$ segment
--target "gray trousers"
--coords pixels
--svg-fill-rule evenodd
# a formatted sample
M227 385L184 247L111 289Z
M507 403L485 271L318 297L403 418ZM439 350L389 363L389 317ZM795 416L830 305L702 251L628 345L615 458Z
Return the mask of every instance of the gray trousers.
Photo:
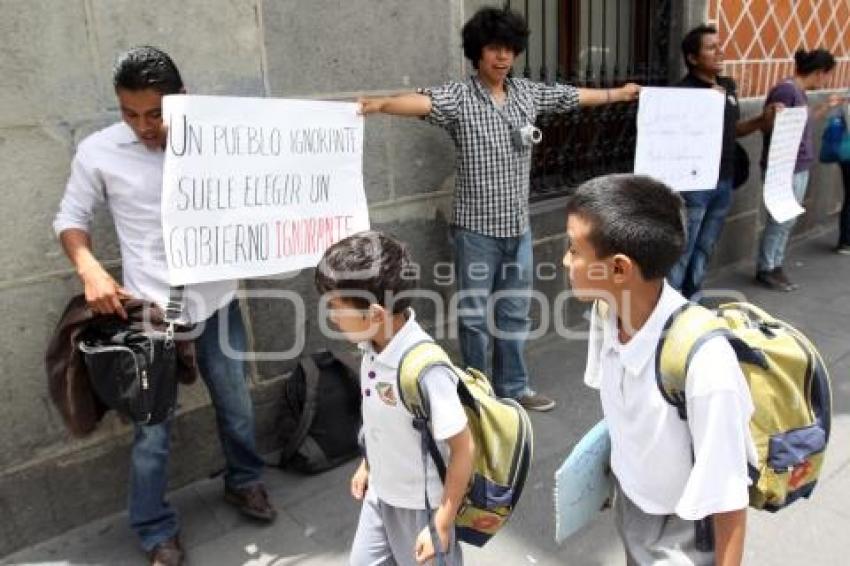
M616 527L624 544L628 566L714 566L714 552L702 552L696 549L695 522L682 519L676 515L653 515L645 513L624 494L617 482L614 502Z
M363 501L357 529L350 554L350 566L416 566L414 552L416 539L422 529L428 525L427 511L398 508L367 497ZM460 546L453 534L446 556L446 566L462 566L463 562Z

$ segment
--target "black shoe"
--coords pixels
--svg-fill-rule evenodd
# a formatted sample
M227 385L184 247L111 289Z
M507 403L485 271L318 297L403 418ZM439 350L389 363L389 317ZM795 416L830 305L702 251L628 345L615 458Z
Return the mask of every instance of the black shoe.
M148 552L148 557L150 562L150 566L181 566L184 561L184 554L177 535L163 542L158 544Z
M277 515L276 511L269 501L265 487L261 484L256 484L243 488L233 488L225 487L224 500L237 507L240 512L247 516L261 521L270 523L274 521Z
M850 255L850 244L841 244L836 247L835 252L842 255Z
M781 265L773 270L773 275L781 282L789 288L789 290L794 290L799 289L799 285L793 282L788 278L783 269Z
M763 270L757 272L755 279L757 282L771 290L785 292L793 290L790 286L775 276L774 271L767 271Z

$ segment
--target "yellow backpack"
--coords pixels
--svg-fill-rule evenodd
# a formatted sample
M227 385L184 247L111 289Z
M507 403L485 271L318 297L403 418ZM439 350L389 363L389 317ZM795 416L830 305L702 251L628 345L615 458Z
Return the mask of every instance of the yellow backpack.
M726 336L735 351L750 391L755 409L749 428L758 453L758 469L751 469L750 506L771 511L781 509L801 497L810 497L822 466L831 426L831 390L828 372L816 348L803 334L790 325L747 303L730 303L722 305L714 311L692 304L685 305L669 318L657 350L656 375L662 397L677 408L681 417L686 420L685 386L688 364L698 347L707 340L718 335Z
M398 372L398 390L400 399L405 407L414 417L414 427L421 433L423 466L427 466L427 460L429 453L442 480L445 481L446 466L430 430L428 401L422 394L419 381L428 369L442 365L458 375L457 392L468 419L468 425L475 443L475 452L472 477L462 505L455 520L456 539L481 547L505 524L519 500L526 479L532 456L533 434L530 421L524 409L515 400L496 397L486 376L477 370L470 368L465 371L456 367L443 349L433 342L423 342L411 348L402 358Z

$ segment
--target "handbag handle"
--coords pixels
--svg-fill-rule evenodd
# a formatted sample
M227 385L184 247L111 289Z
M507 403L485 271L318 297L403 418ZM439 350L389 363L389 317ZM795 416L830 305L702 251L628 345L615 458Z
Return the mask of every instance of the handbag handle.
M174 341L175 325L179 320L183 311L184 298L183 294L185 286L170 286L169 296L164 315L164 320L167 324L166 333L165 347L172 347Z

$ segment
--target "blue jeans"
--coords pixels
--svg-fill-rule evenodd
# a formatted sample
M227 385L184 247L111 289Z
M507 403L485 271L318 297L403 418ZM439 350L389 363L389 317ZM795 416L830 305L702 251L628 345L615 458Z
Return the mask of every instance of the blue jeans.
M246 350L245 330L238 303L235 299L205 321L203 330L195 343L200 372L208 388L215 410L220 440L226 462L225 485L236 488L258 483L264 463L256 451L254 432L253 406L246 380L244 361L229 358L222 350L219 334L220 323L228 324L230 347L240 353ZM153 426L136 426L131 458L129 513L131 527L139 537L143 548L147 551L178 533L179 527L175 510L165 499L168 481L169 435L171 419Z
M839 246L850 246L850 162L840 163L844 192L844 198L839 220Z
M796 222L796 217L780 224L768 213L760 244L757 265L758 271L770 271L783 266L785 253L790 235ZM792 184L794 195L798 203L802 205L807 189L809 177L809 171L802 171L794 174Z
M496 393L500 397L518 398L532 392L529 387L527 371L523 355L526 338L530 329L530 295L532 287L533 259L532 240L530 231L519 237L496 238L454 227L453 232L458 291L460 295L458 305L459 336L462 355L466 366L478 369L490 376ZM492 369L488 359L492 335L493 339Z
M720 236L732 203L732 180L720 180L714 190L682 192L681 195L685 202L687 213L687 241L685 251L668 275L669 284L683 293L689 299L700 291L712 255Z

